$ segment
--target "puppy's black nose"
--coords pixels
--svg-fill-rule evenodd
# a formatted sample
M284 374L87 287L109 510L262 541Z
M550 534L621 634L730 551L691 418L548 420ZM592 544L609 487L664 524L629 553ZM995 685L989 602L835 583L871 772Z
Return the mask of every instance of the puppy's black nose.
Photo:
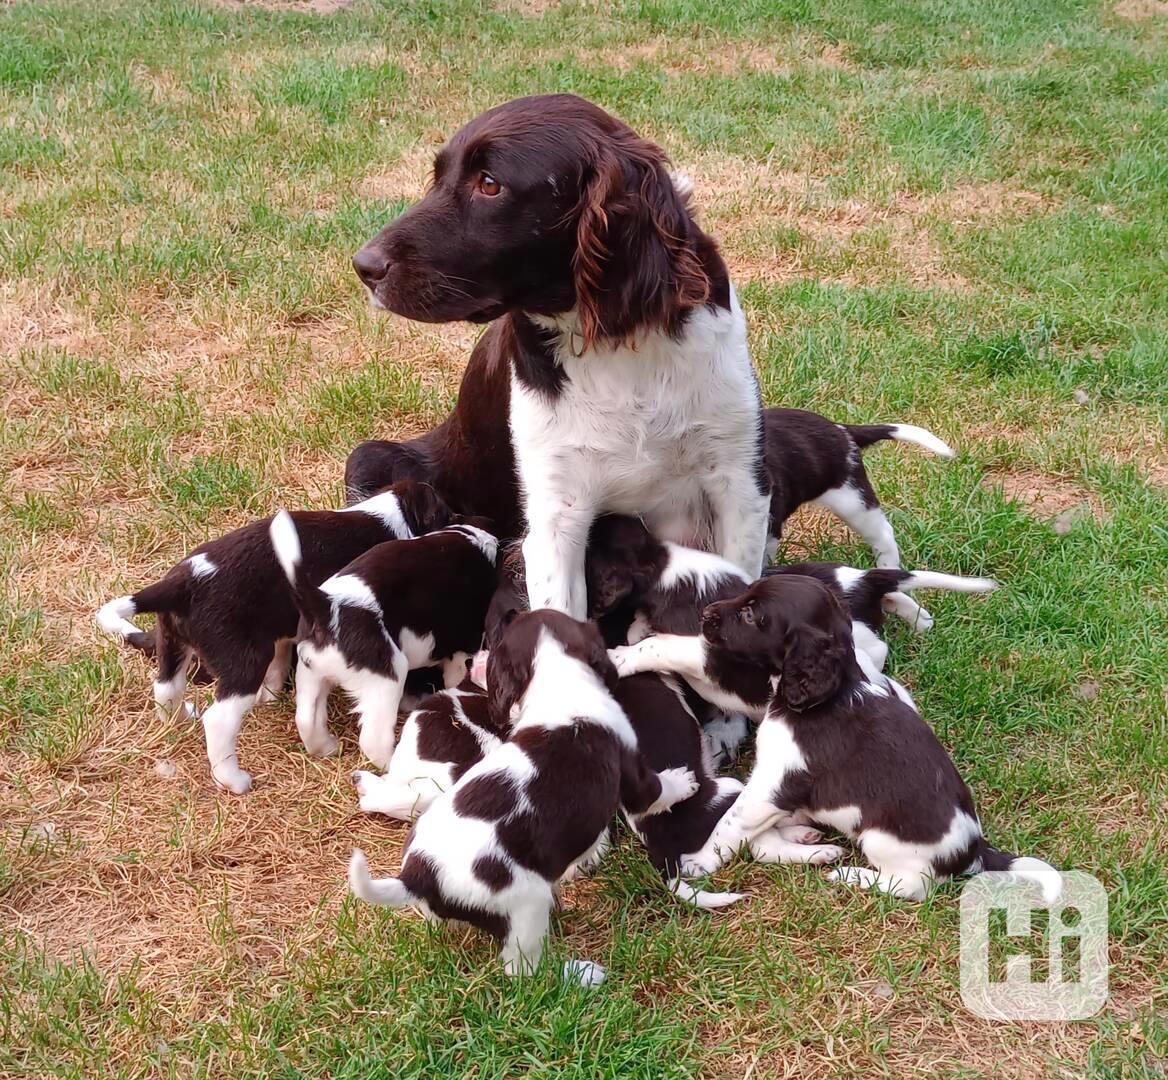
M372 287L385 278L389 268L389 260L383 252L372 245L366 245L355 254L352 259L352 264L356 273L366 285Z

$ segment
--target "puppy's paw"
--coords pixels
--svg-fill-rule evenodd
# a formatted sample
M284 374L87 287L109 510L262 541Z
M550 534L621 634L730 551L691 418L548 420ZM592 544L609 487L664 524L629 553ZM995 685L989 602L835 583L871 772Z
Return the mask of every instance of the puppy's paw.
M636 646L619 646L609 650L609 656L620 678L637 673L637 668L634 661L636 654Z
M695 877L703 877L714 873L724 864L721 858L716 852L698 852L682 857L679 866L681 875L688 878Z
M700 784L692 769L682 767L678 767L661 771L657 774L661 784L661 795L658 801L666 809L693 796L698 791Z
M780 826L777 831L788 843L807 845L817 844L822 838L822 832L812 827L803 825Z
M567 980L575 982L587 987L595 987L600 985L604 982L607 973L603 966L595 962L584 960L567 960L563 966L563 977Z
M251 790L252 780L249 774L240 768L220 765L213 772L213 777L217 785L226 789L237 795L245 795Z
M878 875L875 871L869 868L856 866L843 866L829 872L827 876L827 880L834 883L850 885L868 889L877 881Z

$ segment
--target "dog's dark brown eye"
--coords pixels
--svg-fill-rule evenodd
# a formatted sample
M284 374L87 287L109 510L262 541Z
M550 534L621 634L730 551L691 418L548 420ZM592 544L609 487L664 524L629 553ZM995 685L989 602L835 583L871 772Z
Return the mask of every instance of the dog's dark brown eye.
M484 172L480 176L477 183L477 190L484 195L493 197L498 195L501 191L501 186L497 180L489 174Z

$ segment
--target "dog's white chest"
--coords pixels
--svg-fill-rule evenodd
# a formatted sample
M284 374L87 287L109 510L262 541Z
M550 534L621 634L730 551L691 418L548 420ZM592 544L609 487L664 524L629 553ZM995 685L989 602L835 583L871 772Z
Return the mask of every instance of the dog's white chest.
M511 426L520 477L529 501L562 496L594 511L653 515L660 509L692 519L700 513L705 490L722 474L740 470L754 451L758 395L745 338L745 323L735 300L731 312L702 310L693 315L680 342L658 334L633 349L591 351L583 357L559 355L566 378L558 395L551 399L512 380Z

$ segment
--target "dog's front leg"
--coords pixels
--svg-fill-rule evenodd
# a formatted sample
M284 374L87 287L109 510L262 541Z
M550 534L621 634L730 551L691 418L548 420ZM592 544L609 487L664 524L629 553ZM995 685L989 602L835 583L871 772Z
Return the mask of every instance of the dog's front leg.
M707 647L705 639L697 635L656 634L642 639L635 644L610 649L609 654L620 677L646 672L677 673L688 679L704 681Z
M586 546L594 514L591 508L577 505L533 512L529 502L528 516L529 532L522 544L530 609L552 608L582 621L587 615L587 592L584 568Z
M706 492L713 512L713 539L715 551L742 569L753 579L761 575L766 555L769 526L770 495L759 491L753 475L733 478L726 478L723 484L713 486Z

